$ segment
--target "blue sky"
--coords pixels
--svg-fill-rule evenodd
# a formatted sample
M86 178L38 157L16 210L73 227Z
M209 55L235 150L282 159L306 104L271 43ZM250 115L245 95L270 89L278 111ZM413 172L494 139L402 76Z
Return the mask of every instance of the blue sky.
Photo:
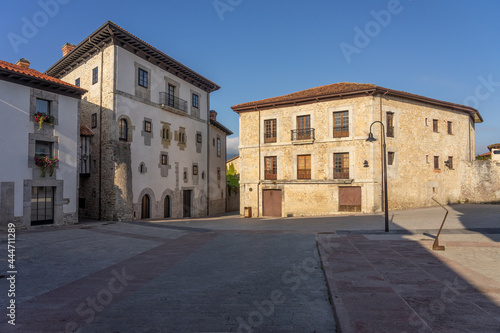
M476 126L476 154L487 152L487 145L500 142L500 2L496 0L467 1L405 0L314 0L306 1L262 0L102 1L50 0L31 1L25 0L3 1L2 5L3 18L0 22L0 59L15 63L21 56L31 61L31 67L43 72L61 57L61 47L67 42L78 43L105 22L110 20L221 86L220 90L212 94L210 107L219 113L218 119L235 133L229 140L232 151L237 147L238 115L230 109L232 105L285 94L322 85L345 81L374 84L442 100L477 107L485 122Z

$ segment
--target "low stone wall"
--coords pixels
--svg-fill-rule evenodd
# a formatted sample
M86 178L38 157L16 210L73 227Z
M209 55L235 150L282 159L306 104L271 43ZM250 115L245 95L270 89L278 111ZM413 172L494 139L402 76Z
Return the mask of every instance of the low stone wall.
M464 177L462 185L462 202L480 203L495 202L500 202L500 161L492 160L475 160L468 165L466 173L468 177Z

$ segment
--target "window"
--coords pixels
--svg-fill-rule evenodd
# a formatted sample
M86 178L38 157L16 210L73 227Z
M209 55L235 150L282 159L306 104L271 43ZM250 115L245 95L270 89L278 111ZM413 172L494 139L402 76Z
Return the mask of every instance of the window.
M92 71L92 84L96 84L98 81L98 67L95 67Z
M390 112L387 112L387 137L394 137L394 113Z
M393 152L388 152L388 157L387 161L388 165L393 165L394 161L395 153Z
M349 179L349 153L335 153L334 156L334 179Z
M142 162L141 161L139 168L139 172L142 174L146 173L147 170L145 164Z
M265 157L265 179L268 180L276 180L277 178L277 158L276 156L273 156L269 157Z
M197 94L193 93L192 96L192 106L195 108L199 108L199 96Z
M97 126L97 113L93 113L91 116L91 126L92 128L96 128Z
M198 175L198 165L194 164L193 167L193 175Z
M267 143L275 142L277 141L276 124L276 119L269 119L264 121L264 131L265 129L264 138L264 142Z
M437 119L433 119L433 132L434 132L438 133L439 131L438 125L438 121Z
M37 98L36 101L36 112L39 112L44 113L49 116L50 116L50 101L42 99Z
M446 164L449 169L453 169L453 156L448 156L448 161L447 159Z
M77 78L75 81L75 85L79 87L80 87L80 78Z
M202 143L202 135L199 131L198 133L197 131L196 138L197 143Z
M53 157L53 144L52 142L40 141L36 141L35 146L35 157L39 158L42 157Z
M179 143L186 143L186 141L185 132L179 132Z
M439 170L439 156L434 156L434 168L435 170Z
M119 140L124 141L128 141L128 124L126 119L121 119L119 125Z
M139 86L141 86L145 88L148 88L148 72L140 68L138 70L138 82Z
M217 169L217 180L220 181L221 179L221 169L219 166Z
M168 84L168 105L174 107L175 103L175 86L170 84Z
M447 124L447 130L449 135L452 135L453 133L453 125L451 121L448 121Z
M221 140L218 136L217 138L217 156L220 157L221 155Z
M147 133L151 133L151 128L152 124L151 121L149 121L145 120L144 123L144 131Z
M297 139L300 140L304 140L311 139L310 117L309 115L308 115L304 116L298 116L297 119Z
M162 154L161 159L161 164L164 165L168 165L168 155L166 154Z
M334 138L341 137L348 137L349 135L349 115L348 111L344 111L340 112L333 112L334 118L333 136Z
M311 155L298 155L297 158L297 179L311 179Z

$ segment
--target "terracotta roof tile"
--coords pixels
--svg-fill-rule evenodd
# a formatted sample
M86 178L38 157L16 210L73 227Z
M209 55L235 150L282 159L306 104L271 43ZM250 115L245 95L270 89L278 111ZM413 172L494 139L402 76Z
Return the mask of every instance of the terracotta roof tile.
M500 149L500 143L495 143L497 144L493 144L486 147L491 151L493 149Z
M94 136L94 135L93 131L86 126L85 125L81 125L80 128L80 136Z
M4 69L11 72L16 72L23 75L29 76L33 78L39 79L66 86L84 91L84 89L56 78L50 76L42 73L36 70L29 68L22 67L11 63L0 60L0 69Z

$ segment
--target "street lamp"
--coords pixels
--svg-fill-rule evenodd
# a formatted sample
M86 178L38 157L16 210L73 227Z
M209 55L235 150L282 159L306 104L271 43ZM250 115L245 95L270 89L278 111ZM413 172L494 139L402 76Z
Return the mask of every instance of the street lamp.
M386 151L385 128L384 124L380 121L374 121L370 126L370 132L368 138L365 140L368 142L372 142L376 141L372 133L372 126L376 123L380 123L382 127L383 147L383 170L384 190L384 199L385 221L385 232L389 232L388 198L387 179L387 166L386 155L387 155Z

